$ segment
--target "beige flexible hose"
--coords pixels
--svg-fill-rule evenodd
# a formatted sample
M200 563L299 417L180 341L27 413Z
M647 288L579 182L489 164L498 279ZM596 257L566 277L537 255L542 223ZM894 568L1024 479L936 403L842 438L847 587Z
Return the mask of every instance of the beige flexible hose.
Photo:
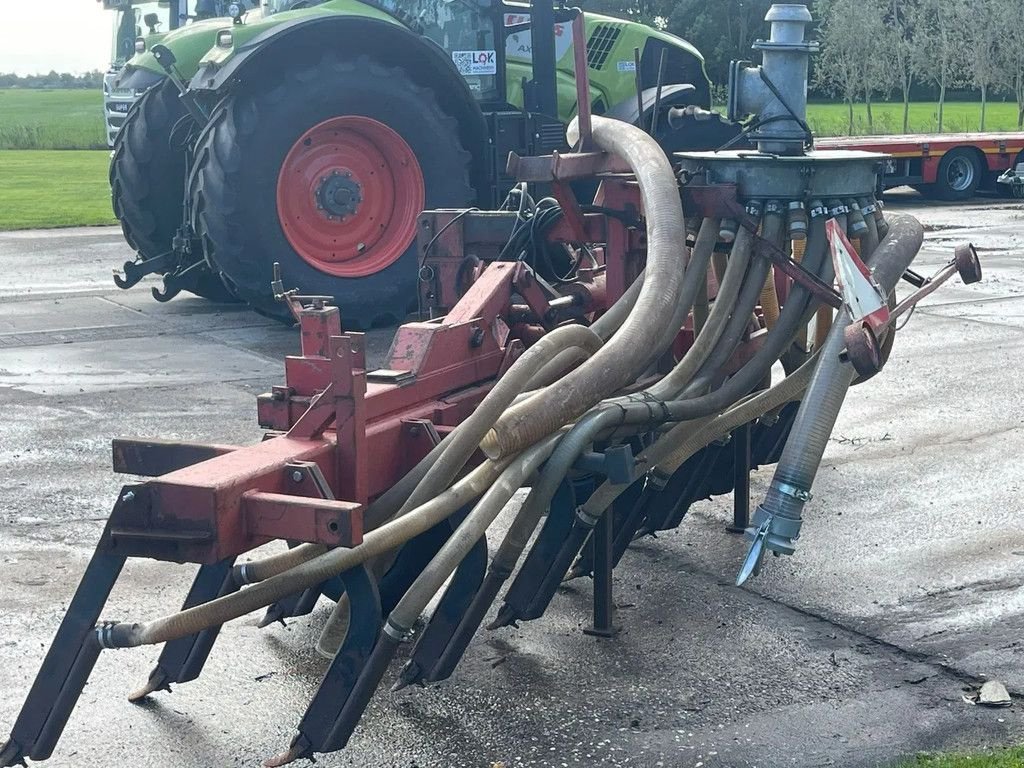
M404 514L447 486L472 454L483 435L537 372L563 352L570 351L584 359L600 347L601 339L592 329L581 326L564 326L547 334L522 355L508 370L468 419L455 430L444 451L397 513ZM254 584L284 572L328 551L326 546L315 544L302 544L287 551L237 566L240 584ZM394 517L388 513L384 519Z
M498 381L470 416L458 426L449 445L441 456L428 471L398 512L399 516L424 503L448 486L472 455L486 433L537 373L561 352L567 349L577 349L587 357L596 353L602 347L602 339L588 327L577 325L559 327L542 337L521 356Z
M764 317L766 326L771 331L778 322L780 311L779 301L775 281L774 269L770 269L766 278L760 297L760 303ZM779 214L770 213L765 215L763 222L764 238L769 242L778 246L782 246L785 224L783 217Z
M390 551L427 530L485 492L511 461L503 460L498 462L486 461L444 492L417 509L366 534L361 544L355 547L333 549L291 569L245 589L169 616L141 624L117 625L114 634L118 648L160 643L188 636L239 617L333 577L372 558Z
M562 377L558 387L551 387L530 400L510 407L480 444L486 456L496 459L517 453L583 413L606 396L634 380L644 365L659 351L654 347L666 337L666 328L672 321L681 292L685 254L685 226L672 166L656 141L638 128L620 121L594 116L593 135L598 146L625 159L633 171L640 188L646 219L648 254L645 279L635 306L620 328L597 354Z
M747 399L717 416L693 422L682 422L676 425L637 457L654 467L664 476L669 476L691 456L710 443L727 435L740 426L800 397L812 375L818 356L814 355L792 374L771 388ZM629 485L613 485L605 480L582 506L583 512L597 519Z
M558 436L551 436L512 459L510 463L419 575L388 617L389 624L402 631L410 630L429 602L441 588L476 543L481 538L507 503L524 482L550 454L557 442Z

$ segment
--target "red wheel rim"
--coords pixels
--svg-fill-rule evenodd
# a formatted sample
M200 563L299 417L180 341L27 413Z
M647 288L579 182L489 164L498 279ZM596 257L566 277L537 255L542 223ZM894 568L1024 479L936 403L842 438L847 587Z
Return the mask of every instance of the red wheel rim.
M373 275L396 261L407 249L416 235L416 219L424 207L425 192L422 172L412 149L396 131L373 119L361 116L341 116L324 121L301 136L285 157L278 179L277 200L279 220L288 241L302 259L315 268L332 275L353 278Z

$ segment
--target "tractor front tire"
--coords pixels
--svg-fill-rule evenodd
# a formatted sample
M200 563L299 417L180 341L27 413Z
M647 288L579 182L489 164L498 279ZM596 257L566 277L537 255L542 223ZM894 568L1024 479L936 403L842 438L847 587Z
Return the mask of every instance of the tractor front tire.
M128 245L145 259L150 259L171 250L173 238L181 224L186 171L186 147L173 142L174 129L186 115L173 82L165 80L147 91L133 106L115 140L109 172L113 209ZM226 302L237 301L216 274L204 272L189 290L213 301Z
M288 308L273 299L273 263L280 263L284 287L305 294L332 296L347 328L402 320L415 301L418 275L416 232L421 209L471 206L475 194L468 181L471 156L460 144L456 121L442 112L430 90L415 85L404 70L386 67L364 56L346 61L329 52L314 63L296 64L256 88L243 89L224 98L198 141L190 184L194 228L202 239L207 259L236 293L259 312L289 322Z

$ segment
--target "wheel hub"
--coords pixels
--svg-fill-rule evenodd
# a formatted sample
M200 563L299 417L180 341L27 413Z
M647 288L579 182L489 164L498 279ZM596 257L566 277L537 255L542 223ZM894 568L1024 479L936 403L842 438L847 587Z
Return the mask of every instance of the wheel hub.
M399 260L416 238L418 214L425 208L425 183L419 163L409 144L389 126L363 115L342 115L315 125L298 138L282 161L277 184L277 212L282 231L299 258L321 272L343 278L358 278L375 274Z
M321 178L315 193L318 208L329 220L342 221L346 216L358 213L359 205L362 201L362 189L359 183L353 178L350 171L340 171L336 170Z

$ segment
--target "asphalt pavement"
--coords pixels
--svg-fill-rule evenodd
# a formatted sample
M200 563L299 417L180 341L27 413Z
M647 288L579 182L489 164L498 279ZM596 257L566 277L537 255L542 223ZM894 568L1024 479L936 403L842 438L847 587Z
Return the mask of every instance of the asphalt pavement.
M1003 681L1015 696L1024 689L1024 517L1021 513L1024 441L1024 204L991 200L950 206L900 195L891 208L919 216L929 229L917 270L928 274L949 259L957 242L973 241L981 253L986 279L974 286L950 285L926 300L900 332L884 373L851 392L818 477L797 553L767 563L761 575L740 590L732 585L746 547L742 539L724 533L731 497L696 504L679 530L637 543L615 574L620 635L608 640L587 636L589 579L564 586L543 618L514 628L478 633L458 671L444 684L390 694L382 686L347 750L320 758L320 766L435 768L650 766L680 767L882 766L916 751L1020 743L1024 732L1017 698L1008 710L965 705L961 694L990 676ZM122 435L229 443L259 441L254 396L283 379L283 356L298 350L297 334L243 308L183 297L157 304L145 284L125 293L112 286L110 271L131 255L116 229L0 233L0 480L0 741L13 721L122 484L111 471L110 439ZM330 608L324 600L312 616L259 631L257 613L226 626L201 678L136 707L125 695L144 680L157 654L151 647L103 654L53 758L45 765L201 768L253 766L286 747L326 664L311 649ZM178 607L193 573L190 567L138 560L128 564L104 617L117 620L156 617ZM391 329L369 334L371 363L386 351ZM770 467L753 477L755 503L771 478Z

